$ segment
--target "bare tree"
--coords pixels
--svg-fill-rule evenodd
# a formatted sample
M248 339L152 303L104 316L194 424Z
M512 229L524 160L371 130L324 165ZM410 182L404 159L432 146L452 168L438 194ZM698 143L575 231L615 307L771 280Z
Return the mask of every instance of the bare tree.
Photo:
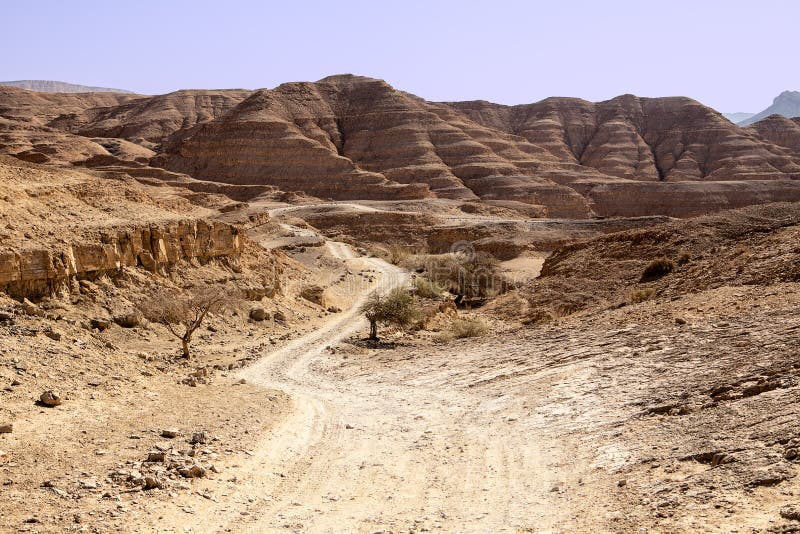
M396 288L386 295L376 293L372 294L360 310L370 323L370 339L377 340L377 323L392 324L402 327L409 327L419 316L419 312L409 291L401 288Z
M202 286L181 294L166 289L162 289L139 303L138 307L144 317L153 322L163 324L171 334L181 340L183 357L190 358L189 345L193 335L209 314L221 311L232 303L234 299L226 289L207 286Z

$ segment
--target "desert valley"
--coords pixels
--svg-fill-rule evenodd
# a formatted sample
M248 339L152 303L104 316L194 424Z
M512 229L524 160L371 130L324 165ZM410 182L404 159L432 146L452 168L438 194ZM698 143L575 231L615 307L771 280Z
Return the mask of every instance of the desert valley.
M741 125L688 97L645 98L627 94L600 103L560 96L514 107L483 101L432 102L373 78L344 74L267 89L185 90L155 96L48 82L0 84L0 532L800 532L800 116L749 114ZM776 98L774 111L791 110L799 94L788 92Z

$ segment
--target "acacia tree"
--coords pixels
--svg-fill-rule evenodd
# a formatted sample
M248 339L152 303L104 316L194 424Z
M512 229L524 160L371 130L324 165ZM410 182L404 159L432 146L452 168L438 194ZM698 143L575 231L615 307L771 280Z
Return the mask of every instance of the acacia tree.
M213 313L221 311L233 303L234 298L224 289L207 286L202 286L181 294L165 289L160 290L139 303L138 307L144 317L153 322L163 324L171 334L181 340L183 357L190 358L189 345L194 333L201 325L209 313Z
M420 316L414 302L413 297L406 289L396 288L385 296L374 292L360 309L370 323L370 334L369 339L378 340L377 327L379 323L390 324L405 328L412 324Z

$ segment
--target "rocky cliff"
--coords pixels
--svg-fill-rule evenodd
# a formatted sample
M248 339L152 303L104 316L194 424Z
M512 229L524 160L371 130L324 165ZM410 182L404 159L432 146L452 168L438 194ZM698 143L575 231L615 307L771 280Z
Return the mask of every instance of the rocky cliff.
M16 298L37 298L69 290L81 279L90 279L103 275L115 276L125 267L140 267L152 272L165 273L168 268L181 261L195 260L204 261L216 258L234 260L242 251L242 242L238 230L233 226L220 222L188 219L157 224L124 226L104 229L100 232L100 243L68 243L58 247L38 248L25 248L15 251L0 251L0 290Z

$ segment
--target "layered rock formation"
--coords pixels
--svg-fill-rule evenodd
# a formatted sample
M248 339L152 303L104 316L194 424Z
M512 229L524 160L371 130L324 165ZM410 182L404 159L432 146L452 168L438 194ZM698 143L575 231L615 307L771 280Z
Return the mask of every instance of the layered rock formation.
M688 98L639 98L628 94L599 104L568 98L552 98L530 105L506 106L484 102L432 103L395 89L380 80L342 74L311 83L289 83L270 90L183 91L154 97L100 93L75 95L35 93L0 87L0 151L32 162L83 165L157 178L180 176L238 186L269 186L322 198L375 200L441 198L523 203L545 216L576 218L624 213L635 215L693 213L777 199L792 189L783 182L800 178L800 157L787 124L784 132L737 128L720 114ZM708 186L687 186L685 182L702 182ZM641 199L623 192L628 186ZM737 184L761 181L759 186Z
M560 160L597 170L605 176L642 181L681 181L764 180L800 178L800 160L775 148L772 144L732 124L715 111L687 98L639 98L629 94L605 102L593 103L571 98L550 98L535 104L516 106L503 106L482 101L450 103L476 122L523 137L529 141L545 148ZM557 171L547 174L556 181L562 183L589 176Z
M781 115L771 115L751 125L747 129L758 134L759 136L776 145L787 148L796 154L800 154L800 117L796 117L792 119L787 118Z
M71 243L60 247L37 248L0 252L0 291L15 297L37 298L66 290L79 279L118 273L123 267L141 267L153 272L159 272L181 261L197 259L206 260L223 257L234 258L241 253L242 244L238 229L222 222L190 219L184 219L160 224L127 226L102 229L100 243Z
M188 202L175 191L164 191L164 187L146 187L123 175L114 177L89 174L75 170L53 169L23 163L8 157L0 157L0 290L13 296L35 298L69 288L78 279L117 274L123 267L141 267L153 272L162 272L181 261L190 260L205 261L214 258L226 258L234 262L242 251L243 241L238 228L206 216L212 213Z

